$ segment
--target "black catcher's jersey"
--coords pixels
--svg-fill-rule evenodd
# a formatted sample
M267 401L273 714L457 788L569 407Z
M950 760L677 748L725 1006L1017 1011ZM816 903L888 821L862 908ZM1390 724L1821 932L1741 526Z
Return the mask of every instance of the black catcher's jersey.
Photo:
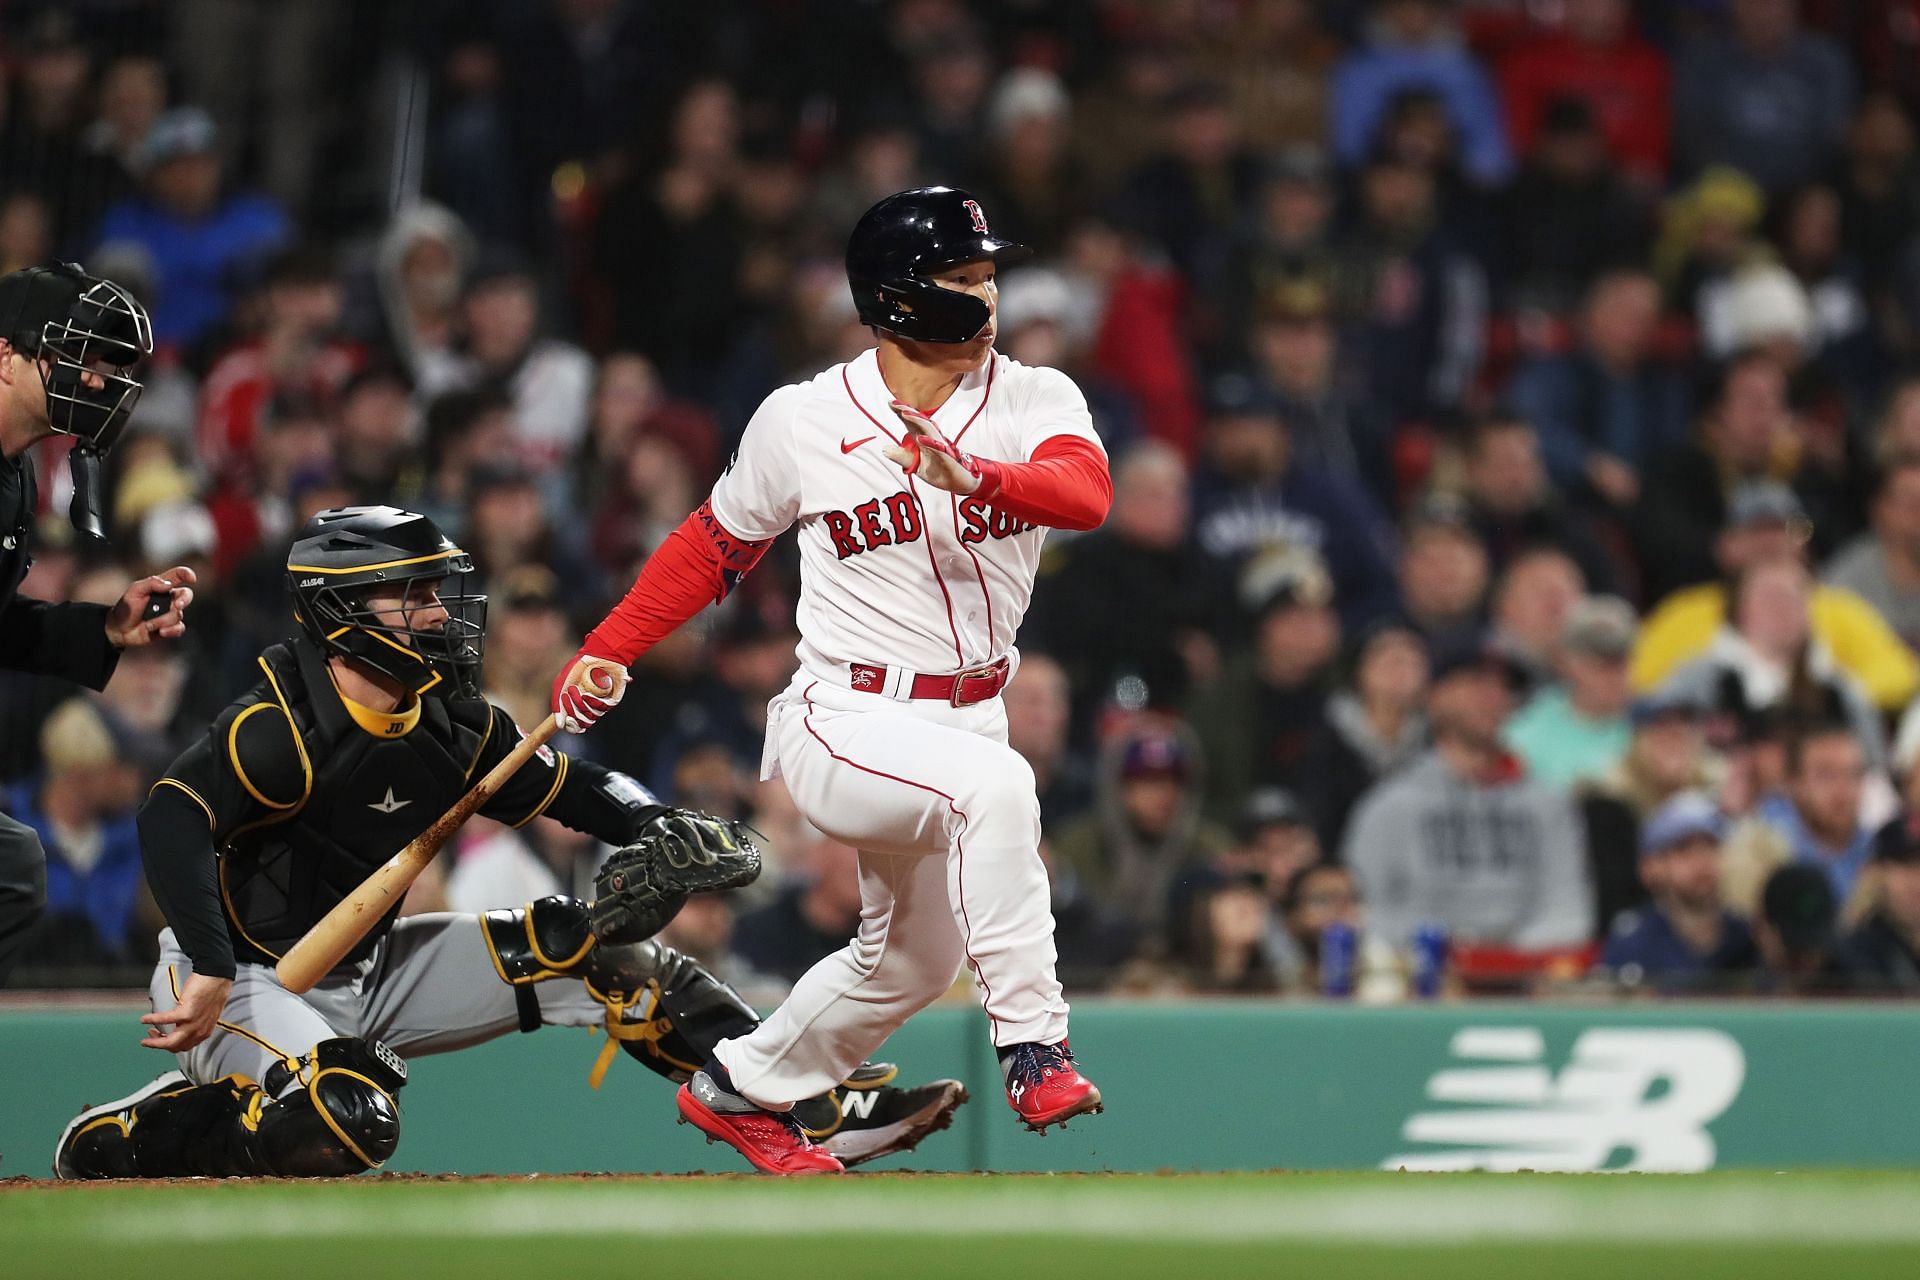
M427 828L515 746L523 735L507 713L479 699L420 698L402 714L386 714L348 702L337 691L322 652L302 638L269 648L258 660L262 679L222 713L202 739L175 761L153 789L140 818L143 850L156 897L197 970L221 977L234 961L270 964L375 869ZM653 798L630 779L542 747L479 811L516 828L544 813L616 845L632 839ZM363 959L390 927L398 906L347 956L347 965Z

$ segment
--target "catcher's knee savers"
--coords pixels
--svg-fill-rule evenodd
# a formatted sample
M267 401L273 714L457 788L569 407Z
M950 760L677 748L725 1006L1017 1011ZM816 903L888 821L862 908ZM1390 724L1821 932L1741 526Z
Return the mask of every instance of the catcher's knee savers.
M611 945L595 939L588 904L570 897L554 896L533 901L526 908L485 912L484 931L499 976L519 992L523 1030L539 1026L539 1010L530 985L557 977L577 978L607 1010L606 1030L610 1039L590 1076L596 1089L618 1045L655 1072L682 1084L706 1061L719 1040L745 1035L758 1026L760 1018L741 998L697 961L656 940Z
M63 1176L83 1178L284 1176L305 1177L350 1175L380 1166L397 1148L400 1121L394 1094L406 1083L406 1065L379 1042L343 1037L321 1041L305 1057L274 1065L260 1085L238 1074L199 1086L185 1085L145 1098L126 1111L98 1115L72 1130L55 1161Z

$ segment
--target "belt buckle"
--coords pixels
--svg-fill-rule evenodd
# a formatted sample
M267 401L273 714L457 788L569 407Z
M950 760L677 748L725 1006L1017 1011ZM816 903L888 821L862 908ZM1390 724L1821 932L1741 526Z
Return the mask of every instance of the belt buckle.
M991 682L999 680L1000 672L998 665L990 665L969 670L955 676L950 697L950 704L956 708L968 706L992 696L999 691L997 685L976 698L964 697L970 681L983 680Z

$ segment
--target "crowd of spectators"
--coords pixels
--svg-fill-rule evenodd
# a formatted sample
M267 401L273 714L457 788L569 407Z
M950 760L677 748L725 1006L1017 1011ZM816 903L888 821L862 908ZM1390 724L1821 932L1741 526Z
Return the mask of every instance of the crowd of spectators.
M1073 376L1114 461L1115 505L1103 529L1051 537L1007 704L1011 739L1038 777L1064 974L1071 989L1408 992L1420 939L1442 938L1460 987L1593 978L1641 990L1920 991L1920 447L1920 5L1903 0L1053 0L805 0L686 8L631 0L451 0L402 6L298 0L0 2L0 269L74 256L150 301L158 343L133 431L112 457L112 549L76 544L51 481L28 593L91 599L151 567L190 563L201 575L186 643L128 652L105 694L0 674L0 804L39 829L55 866L39 982L141 963L155 930L129 822L149 779L254 677L253 654L291 630L279 573L290 532L324 506L388 501L428 512L472 552L492 601L486 688L525 724L544 714L551 677L654 546L701 498L765 394L865 348L839 262L847 229L873 199L922 182L961 184L1037 259L1002 280L1000 349ZM787 980L846 936L859 910L850 852L804 826L778 783L757 782L765 703L793 671L795 559L782 545L726 603L644 656L625 702L573 750L632 773L670 801L751 819L768 838L771 870L754 892L690 905L672 938L747 983ZM472 823L419 899L469 910L589 883L597 850L545 820L519 833Z

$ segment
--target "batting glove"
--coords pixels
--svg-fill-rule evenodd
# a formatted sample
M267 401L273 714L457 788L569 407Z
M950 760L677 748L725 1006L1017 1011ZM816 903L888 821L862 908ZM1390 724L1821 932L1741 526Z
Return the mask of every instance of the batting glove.
M582 650L556 680L553 691L553 709L563 730L570 733L583 733L622 699L629 680L627 669L615 661L594 656Z
M924 414L897 399L890 405L905 427L899 445L885 448L885 454L905 471L941 489L964 496L976 494L983 498L990 498L1000 487L1000 464L965 453L943 436L934 422Z

